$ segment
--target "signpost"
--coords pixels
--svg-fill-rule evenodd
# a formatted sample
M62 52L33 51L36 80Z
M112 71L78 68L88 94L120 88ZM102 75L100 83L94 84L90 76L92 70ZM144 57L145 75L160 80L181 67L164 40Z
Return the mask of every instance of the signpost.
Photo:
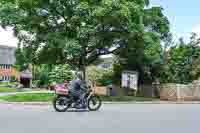
M123 71L122 74L122 87L127 89L128 92L129 89L135 91L133 92L137 92L138 88L138 72L134 71Z

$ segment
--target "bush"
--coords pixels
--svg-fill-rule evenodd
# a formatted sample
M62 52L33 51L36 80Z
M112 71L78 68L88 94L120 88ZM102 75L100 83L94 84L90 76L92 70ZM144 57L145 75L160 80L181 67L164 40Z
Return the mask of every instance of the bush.
M49 83L51 84L55 82L56 83L63 83L65 79L66 80L72 80L73 78L74 77L69 65L56 65L56 67L55 65L53 69L49 74Z
M39 78L39 85L47 85L49 80L48 73L49 72L41 72Z
M33 80L33 83L32 83L34 87L39 87L40 85L40 80Z
M15 76L12 76L10 82L16 82L17 81Z
M95 66L91 66L87 68L87 78L90 80L95 81L98 86L106 86L111 84L112 83L113 75L113 70L111 69L102 69L98 68Z

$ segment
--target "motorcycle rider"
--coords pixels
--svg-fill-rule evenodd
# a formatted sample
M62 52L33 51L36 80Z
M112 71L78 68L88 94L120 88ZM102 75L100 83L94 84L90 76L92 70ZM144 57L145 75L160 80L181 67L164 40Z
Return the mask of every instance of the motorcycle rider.
M85 108L86 106L85 101L84 103L84 98L83 94L86 92L87 88L86 83L83 78L83 76L81 72L78 72L77 74L77 78L71 81L70 86L70 91L73 96L77 101L80 100L80 103L81 107L79 108Z

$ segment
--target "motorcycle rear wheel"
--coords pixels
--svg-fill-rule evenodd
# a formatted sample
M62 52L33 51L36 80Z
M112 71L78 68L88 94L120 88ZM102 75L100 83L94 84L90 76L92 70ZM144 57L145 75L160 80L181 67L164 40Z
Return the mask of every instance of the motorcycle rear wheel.
M55 97L53 101L53 105L54 109L58 112L66 112L67 110L67 108L68 110L70 106L68 102L68 98L64 96L59 96Z

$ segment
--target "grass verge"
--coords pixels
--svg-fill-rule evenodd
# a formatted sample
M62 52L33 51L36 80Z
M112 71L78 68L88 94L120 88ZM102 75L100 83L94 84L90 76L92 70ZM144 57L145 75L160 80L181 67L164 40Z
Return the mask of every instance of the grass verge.
M3 92L16 92L19 91L15 88L4 87L0 87L0 93Z
M55 95L52 93L24 93L20 94L15 94L3 96L0 97L0 99L5 101L12 102L48 102L52 101L52 100ZM127 96L117 97L101 96L101 98L103 101L118 102L136 101L154 101L159 99L149 98L139 97Z
M119 102L135 101L155 101L159 99L154 98L139 97L129 96L101 96L102 100L104 101Z
M3 96L0 97L0 99L5 101L12 102L47 102L52 100L54 96L54 94L50 93L24 93L20 94L15 94Z

